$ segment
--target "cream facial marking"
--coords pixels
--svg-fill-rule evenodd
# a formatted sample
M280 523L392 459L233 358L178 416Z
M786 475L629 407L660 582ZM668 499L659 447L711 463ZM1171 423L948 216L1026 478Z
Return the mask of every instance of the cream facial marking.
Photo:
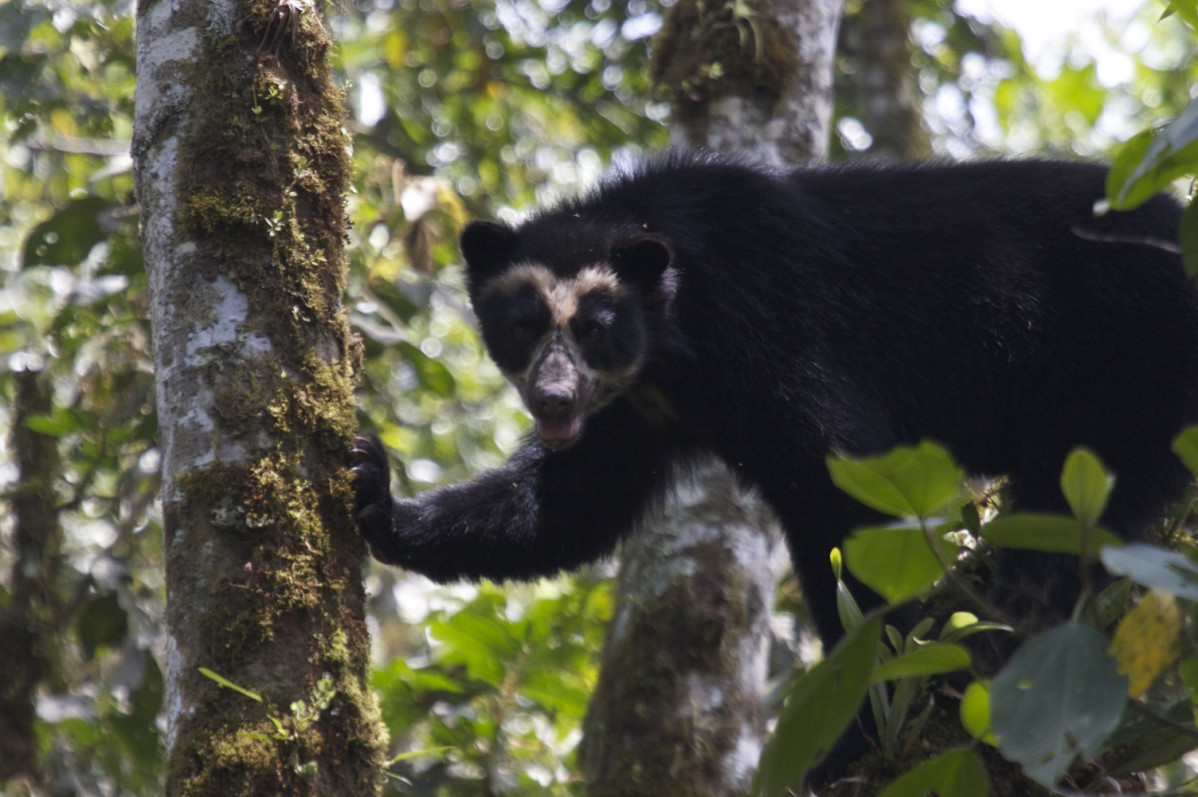
M622 296L626 290L612 270L603 264L585 267L572 276L558 278L549 268L536 264L523 264L510 269L487 284L482 294L485 298L494 292L510 291L522 284L532 284L543 298L551 314L553 327L566 328L569 321L577 311L579 297L595 289L605 289L617 298Z
M606 295L608 302L615 304L629 296L629 288L621 283L613 270L605 264L591 265L569 276L559 277L550 269L537 263L524 263L510 268L483 286L479 301L481 306L489 303L530 302L532 292L547 318L535 324L536 338L527 340L524 355L512 360L523 364L519 367L500 368L504 375L517 389L537 424L538 436L549 445L561 445L561 441L576 439L581 429L582 419L604 407L623 392L639 370L642 363L641 356L610 371L595 367L584 352L585 341L576 337L590 327L585 324L579 329L578 318L595 312L595 302L586 300L598 293Z

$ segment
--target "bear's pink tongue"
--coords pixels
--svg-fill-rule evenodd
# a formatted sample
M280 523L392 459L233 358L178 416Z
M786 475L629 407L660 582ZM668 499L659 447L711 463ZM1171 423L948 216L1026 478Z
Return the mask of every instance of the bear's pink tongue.
M579 433L582 423L582 414L563 421L550 421L538 418L536 420L536 429L538 437L545 441L566 441L572 439Z

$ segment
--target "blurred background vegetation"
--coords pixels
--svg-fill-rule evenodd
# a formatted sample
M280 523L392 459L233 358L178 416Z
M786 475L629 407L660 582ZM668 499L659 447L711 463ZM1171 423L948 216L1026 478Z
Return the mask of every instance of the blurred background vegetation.
M134 96L133 4L127 0L10 0L0 4L0 422L10 432L0 444L0 489L12 508L0 520L0 628L35 628L33 674L26 656L12 656L14 635L0 639L0 683L35 684L38 787L48 794L148 794L160 791L163 737L163 596L156 437L146 294L128 152ZM666 146L665 106L647 80L649 50L667 4L653 0L360 0L329 9L354 145L355 191L349 203L351 280L345 301L367 347L359 398L362 421L398 453L401 490L416 492L496 464L516 446L527 425L517 399L481 352L463 292L455 234L468 217L514 218L531 205L580 190L611 164ZM572 794L572 760L611 604L606 566L534 585L436 587L392 568L368 570L378 689L404 794ZM1079 17L1071 31L1032 48L978 3L910 0L906 4L922 115L934 154L948 159L1031 153L1105 158L1119 141L1180 114L1195 80L1193 37L1157 3ZM833 158L872 157L882 132L866 127L865 54L846 46L840 60ZM0 782L11 795L27 793L17 749L5 743L22 719L12 716L0 724ZM38 488L52 496L53 514L33 521L19 511L21 497ZM868 0L849 0L844 37L852 33ZM48 475L43 484L17 484L39 462Z

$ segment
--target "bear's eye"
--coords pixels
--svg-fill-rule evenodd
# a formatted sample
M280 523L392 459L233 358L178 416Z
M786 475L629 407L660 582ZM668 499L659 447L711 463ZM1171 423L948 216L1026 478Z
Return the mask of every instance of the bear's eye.
M603 324L596 320L591 320L583 326L581 338L585 341L592 342L596 342L602 339L605 335L607 330Z

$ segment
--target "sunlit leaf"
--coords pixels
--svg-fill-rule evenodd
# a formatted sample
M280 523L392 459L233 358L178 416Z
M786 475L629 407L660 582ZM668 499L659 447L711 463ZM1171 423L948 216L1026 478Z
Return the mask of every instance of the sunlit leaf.
M957 496L960 482L964 474L945 449L925 440L916 447L900 446L883 455L861 459L850 458L840 455L829 455L827 463L833 482L841 489L863 503L884 513L900 517L932 517Z
M964 691L959 710L962 725L973 737L992 746L996 746L997 742L992 730L990 692L990 681L977 680L970 683Z
M845 559L851 573L892 603L897 603L922 593L944 574L944 568L932 549L922 528L917 525L900 524L886 527L860 529L854 532L844 544ZM939 535L933 534L933 539L944 561L951 564L956 552L956 545Z
M1158 131L1145 131L1130 139L1119 152L1108 175L1107 194L1113 208L1123 210L1134 208L1164 189L1174 180L1195 173L1195 165L1198 161L1198 103L1192 101L1177 119Z
M1076 519L1086 526L1095 526L1103 513L1114 479L1106 471L1102 464L1093 453L1080 447L1069 454L1064 465L1060 482L1062 491Z
M1181 635L1185 625L1174 595L1150 589L1131 611L1126 614L1116 629L1108 651L1117 660L1120 673L1128 677L1130 697L1140 697L1163 672L1181 657L1182 647Z

